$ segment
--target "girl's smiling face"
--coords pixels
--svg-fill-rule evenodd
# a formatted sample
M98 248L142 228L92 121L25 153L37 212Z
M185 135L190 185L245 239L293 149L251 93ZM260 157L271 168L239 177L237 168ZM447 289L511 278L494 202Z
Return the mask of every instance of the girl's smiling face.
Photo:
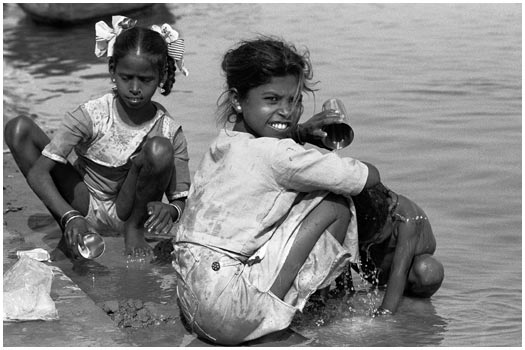
M302 110L302 104L301 100L294 102L297 94L298 84L298 78L292 75L288 75L283 77L273 77L270 82L251 89L243 100L238 101L242 112L242 117L235 125L234 130L248 132L257 137L271 137L280 139L288 137L292 128L298 123Z

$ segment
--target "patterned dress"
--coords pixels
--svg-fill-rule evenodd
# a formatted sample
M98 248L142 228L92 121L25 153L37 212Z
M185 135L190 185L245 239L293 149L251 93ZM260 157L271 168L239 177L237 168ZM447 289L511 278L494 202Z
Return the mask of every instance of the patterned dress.
M91 196L89 212L87 218L100 230L121 234L122 223L116 215L115 200L119 190L128 173L131 166L130 158L139 151L146 138L161 136L168 138L172 143L174 150L174 156L173 160L177 176L177 183L174 191L165 195L171 200L186 196L190 185L187 144L181 126L174 121L162 105L154 102L157 112L151 120L139 126L131 126L123 122L118 114L116 106L116 96L110 93L81 105L71 113L67 113L60 128L51 141L42 152L44 156L61 163L72 162L81 175L89 190Z

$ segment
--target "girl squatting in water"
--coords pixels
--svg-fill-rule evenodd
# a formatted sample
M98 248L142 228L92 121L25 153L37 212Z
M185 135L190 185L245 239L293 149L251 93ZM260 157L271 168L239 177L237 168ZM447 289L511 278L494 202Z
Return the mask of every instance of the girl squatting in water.
M233 130L223 129L205 154L195 174L174 246L174 266L178 277L177 292L182 312L189 326L201 337L215 343L232 345L239 344L288 327L297 311L302 310L311 293L328 286L342 272L346 263L357 256L357 231L354 206L350 197L379 182L379 174L375 166L347 157L343 158L333 153L322 154L318 149L306 149L290 137L299 134L301 140L317 143L325 135L320 129L323 123L340 123L340 116L332 111L322 111L303 124L297 125L303 110L301 94L311 92L312 69L307 53L299 53L294 46L277 39L263 37L243 42L225 54L221 65L226 77L227 90L219 112L220 120L233 122Z
M158 102L151 101L158 88L164 96L169 95L175 81L176 59L181 60L183 46L172 38L179 35L167 25L151 29L134 26L136 21L117 15L113 19L113 29L101 22L96 25L97 39L96 56L109 55L109 75L115 86L114 91L85 103L66 115L60 128L51 141L36 123L26 116L19 116L9 121L5 128L5 140L11 151L17 164L33 190L44 203L63 230L62 244L66 253L74 257L78 256L77 246L80 235L92 229L100 233L124 235L126 254L141 255L148 254L152 251L145 239L145 233L167 233L182 213L190 183L187 144L181 127ZM68 161L74 152L77 157L73 164ZM168 197L169 203L161 202L164 194Z
M408 198L389 189L381 183L369 188L364 190L353 198L357 214L359 245L361 261L361 268L353 264L352 267L359 272L372 284L381 287L386 287L385 294L380 307L374 312L374 316L387 315L396 312L403 294L419 297L430 297L439 289L444 278L444 266L433 255L436 249L436 241L428 218L424 211L418 205Z

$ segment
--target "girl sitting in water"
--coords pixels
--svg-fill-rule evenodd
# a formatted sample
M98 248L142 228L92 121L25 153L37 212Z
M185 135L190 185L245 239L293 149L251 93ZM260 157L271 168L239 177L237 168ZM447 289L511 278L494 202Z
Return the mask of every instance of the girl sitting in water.
M171 48L172 42L164 32L134 26L135 21L116 15L113 19L114 31L102 22L97 23L97 55L108 54L110 75L115 87L113 92L85 103L66 115L61 126L52 140L28 117L20 116L9 121L5 128L5 140L11 151L17 164L33 190L48 208L63 230L62 243L67 255L78 256L77 247L80 235L92 229L101 232L114 231L125 236L125 253L136 255L150 254L151 250L144 237L146 230L153 233L167 233L182 213L190 183L187 146L181 127L160 104L152 101L153 96L160 86L162 95L168 95L175 81L175 58L180 59L180 52ZM72 165L67 159L74 149L78 158ZM163 193L167 196L170 204L162 202Z
M420 297L431 297L439 288L444 278L444 270L442 264L432 256L436 248L436 241L429 221L423 210L411 200L388 189L383 184L379 183L352 197L355 205L357 216L360 255L361 259L361 273L372 284L382 286L386 285L386 290L381 306L374 312L374 316L391 314L396 311L403 293ZM352 265L357 270L358 266Z
M333 153L324 154L315 149L306 149L289 138L299 132L301 140L319 141L325 135L320 128L325 123L340 123L340 116L332 111L322 111L298 129L298 122L303 110L302 93L311 91L312 68L307 53L300 54L294 46L273 38L260 38L242 43L225 54L222 65L226 77L227 91L219 112L221 120L234 122L233 131L223 129L205 154L195 175L174 247L174 267L178 275L177 292L182 312L188 324L200 337L219 344L239 344L288 327L297 311L301 311L312 293L331 284L351 258L357 256L357 236L354 206L350 197L379 182L379 174L375 166L350 158L342 158Z

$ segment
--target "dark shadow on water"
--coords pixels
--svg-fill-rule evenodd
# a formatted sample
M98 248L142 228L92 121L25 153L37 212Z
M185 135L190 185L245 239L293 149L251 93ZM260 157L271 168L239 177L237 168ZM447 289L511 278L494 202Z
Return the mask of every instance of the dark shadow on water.
M111 18L98 18L79 25L67 27L56 27L33 22L29 17L21 15L20 20L11 26L4 24L3 46L4 50L4 60L17 68L23 68L34 75L51 76L58 76L67 75L73 72L87 68L91 65L105 61L94 56L95 38L94 26L97 21L103 20L111 26ZM167 23L175 25L177 18L168 9L165 4L155 4L155 5L139 12L135 12L131 15L138 20L138 25L143 26Z

